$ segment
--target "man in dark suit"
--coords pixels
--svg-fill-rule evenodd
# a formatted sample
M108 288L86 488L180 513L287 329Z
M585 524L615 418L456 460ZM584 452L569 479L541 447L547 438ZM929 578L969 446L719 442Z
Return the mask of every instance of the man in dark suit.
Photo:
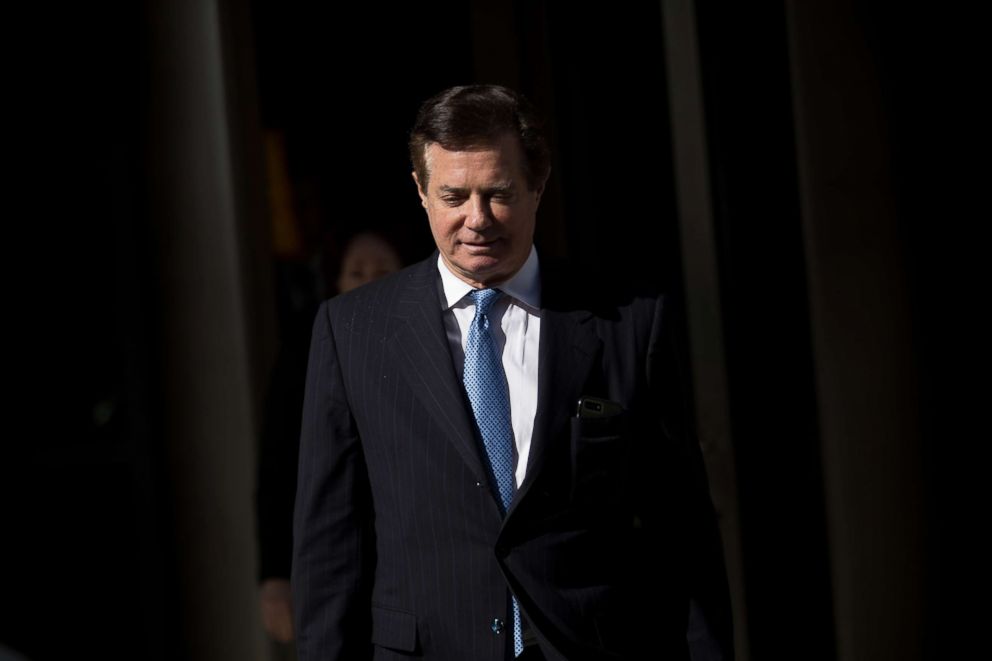
M410 139L415 181L438 249L429 259L322 305L315 321L306 383L294 532L293 589L300 659L422 659L441 661L632 659L725 659L731 657L729 608L720 545L698 445L693 439L676 341L679 322L669 297L613 287L603 274L573 273L540 260L532 244L536 212L551 167L540 124L525 99L501 86L473 86L448 89L423 104Z

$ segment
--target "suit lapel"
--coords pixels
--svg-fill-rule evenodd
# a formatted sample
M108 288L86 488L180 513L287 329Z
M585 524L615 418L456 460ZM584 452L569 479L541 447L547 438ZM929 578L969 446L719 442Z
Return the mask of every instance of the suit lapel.
M395 361L424 410L429 413L479 481L488 481L488 471L481 457L467 403L455 371L443 321L436 251L414 268L392 314L393 329L389 345ZM562 288L550 277L553 267L546 269L542 265L542 307L538 378L538 401L526 476L507 515L509 517L523 499L540 473L547 456L547 445L556 437L574 410L584 382L600 349L601 342L588 322L592 315L588 310L576 309L565 302Z
M601 340L597 337L591 324L586 323L593 315L586 309L576 309L565 302L564 290L556 284L552 277L555 267L542 265L542 309L538 380L538 402L525 480L518 491L508 516L525 497L539 475L548 455L548 445L555 439L570 416L575 414L577 401L584 383L600 350Z
M437 251L432 256L412 269L410 278L393 311L394 330L389 344L393 357L425 411L429 413L479 481L488 480L486 471L480 457L462 389L455 371L443 321L437 266Z

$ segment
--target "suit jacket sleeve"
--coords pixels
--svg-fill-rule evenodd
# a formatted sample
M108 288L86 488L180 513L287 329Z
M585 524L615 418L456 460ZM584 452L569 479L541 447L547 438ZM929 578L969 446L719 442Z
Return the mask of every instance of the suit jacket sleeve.
M373 521L368 479L362 447L350 408L331 322L331 303L323 302L314 322L309 355L301 427L298 481L294 520L292 587L298 656L301 661L312 659L349 661L371 658L370 629L370 589L374 567Z
M695 431L686 356L688 355L681 309L670 297L657 300L652 325L647 375L650 396L660 407L662 443L655 445L664 456L647 458L641 466L664 466L662 480L642 478L641 483L650 485L665 484L663 501L676 505L669 515L674 519L678 538L676 557L671 560L684 569L683 585L689 604L687 640L692 661L725 661L733 658L732 623L723 551L715 513L710 496L702 454Z

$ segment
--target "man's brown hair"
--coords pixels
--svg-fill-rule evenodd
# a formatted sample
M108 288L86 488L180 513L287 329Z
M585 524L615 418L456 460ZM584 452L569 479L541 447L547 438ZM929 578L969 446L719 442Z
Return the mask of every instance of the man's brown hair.
M430 98L420 108L408 142L411 161L421 187L426 192L429 179L429 173L425 157L427 145L434 143L449 151L462 151L495 144L507 133L517 136L524 154L523 173L530 191L542 186L550 170L550 152L541 119L531 104L519 93L500 85L469 85L449 88Z

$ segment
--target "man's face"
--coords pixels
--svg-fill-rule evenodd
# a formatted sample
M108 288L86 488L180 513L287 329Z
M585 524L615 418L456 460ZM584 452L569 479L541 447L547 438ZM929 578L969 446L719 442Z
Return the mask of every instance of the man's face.
M516 137L508 134L495 144L465 151L449 151L434 143L427 145L425 156L429 177L428 190L424 190L414 173L422 203L426 208L434 240L445 263L456 276L475 287L484 287L507 280L518 271L528 257L532 244L538 206L544 185L529 191L523 172L523 152Z

